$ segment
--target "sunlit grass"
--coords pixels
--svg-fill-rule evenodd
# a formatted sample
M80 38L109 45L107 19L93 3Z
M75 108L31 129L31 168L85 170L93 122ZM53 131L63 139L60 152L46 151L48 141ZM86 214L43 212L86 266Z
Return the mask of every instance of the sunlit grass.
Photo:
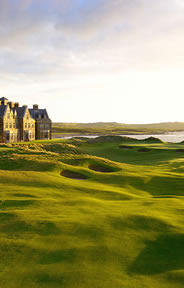
M184 153L175 151L182 148L181 144L135 142L125 143L133 148L126 150L119 148L123 143L115 142L101 142L87 143L87 140L76 142L72 140L64 141L56 141L10 144L0 147L0 272L1 287L11 288L28 287L49 287L84 288L88 287L121 288L147 287L152 288L183 287L184 279L183 249L184 239L184 200ZM84 179L73 179L59 175L64 170L84 175ZM139 152L147 148L149 152Z

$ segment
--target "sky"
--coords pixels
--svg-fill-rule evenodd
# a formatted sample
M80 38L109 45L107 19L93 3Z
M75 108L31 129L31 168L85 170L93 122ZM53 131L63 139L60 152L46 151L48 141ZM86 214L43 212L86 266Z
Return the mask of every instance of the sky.
M47 108L50 118L55 122L98 122L147 123L184 121L184 0L29 0L0 0L0 85L1 91L0 96L30 107L37 103L40 108Z

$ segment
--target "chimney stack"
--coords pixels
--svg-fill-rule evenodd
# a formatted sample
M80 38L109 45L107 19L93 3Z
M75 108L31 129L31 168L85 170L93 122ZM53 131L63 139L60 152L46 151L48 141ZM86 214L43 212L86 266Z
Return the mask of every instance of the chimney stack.
M34 110L38 110L38 105L36 104L34 104L33 107Z
M6 106L8 102L9 101L5 99L3 102L3 105Z
M8 102L9 105L11 109L15 107L13 106L15 106L13 102Z
M19 106L20 106L18 102L17 102L13 105L17 108L19 108Z

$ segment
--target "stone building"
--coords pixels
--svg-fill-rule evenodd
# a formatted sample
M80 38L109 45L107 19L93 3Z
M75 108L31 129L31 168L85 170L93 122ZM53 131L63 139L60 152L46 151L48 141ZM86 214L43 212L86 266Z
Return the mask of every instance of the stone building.
M29 141L37 139L51 139L52 135L52 122L49 117L46 109L39 109L37 105L33 105L33 109L29 109L27 105L20 107L19 103L10 102L3 96L0 100L0 142L6 142Z

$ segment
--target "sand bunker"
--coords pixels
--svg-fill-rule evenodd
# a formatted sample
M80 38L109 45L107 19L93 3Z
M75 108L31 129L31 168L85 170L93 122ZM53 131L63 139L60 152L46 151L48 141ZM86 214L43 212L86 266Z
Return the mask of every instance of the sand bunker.
M176 151L177 153L181 153L184 152L184 149L177 149Z
M87 179L88 178L84 175L77 172L75 172L68 170L62 170L60 174L60 175L65 177L68 178L72 179L83 180Z
M114 172L114 170L110 167L100 166L102 165L96 164L91 164L87 167L90 169L94 171L106 173Z
M143 149L139 149L138 152L150 152L152 150L147 148L141 148Z
M131 150L135 147L130 146L122 145L120 145L120 149L127 150Z

